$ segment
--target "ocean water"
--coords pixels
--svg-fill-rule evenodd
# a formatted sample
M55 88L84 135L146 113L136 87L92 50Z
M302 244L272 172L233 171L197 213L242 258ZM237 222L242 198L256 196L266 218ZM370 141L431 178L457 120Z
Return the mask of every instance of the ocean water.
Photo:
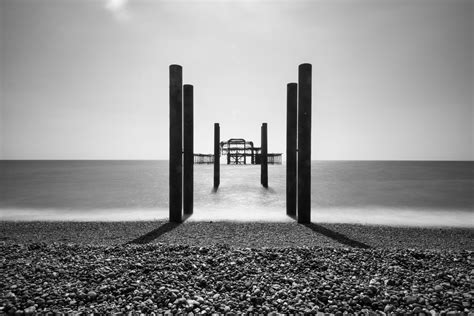
M381 161L312 161L312 222L329 222L375 224L474 227L474 162ZM117 221L166 219L168 215L168 161L0 161L0 220L32 220ZM269 189L260 186L260 166L239 166L221 165L221 183L218 192L212 191L213 175L213 165L195 165L194 197L194 215L188 220L285 221L292 221L285 214L285 165L269 165Z

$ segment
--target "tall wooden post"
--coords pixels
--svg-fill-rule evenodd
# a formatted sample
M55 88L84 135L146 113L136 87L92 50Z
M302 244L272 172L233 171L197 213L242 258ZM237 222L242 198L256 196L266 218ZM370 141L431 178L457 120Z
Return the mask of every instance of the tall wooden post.
M219 186L220 182L220 130L219 123L214 123L214 189L217 190Z
M170 81L169 91L170 109L170 134L169 159L169 222L182 222L182 67L179 65L170 65L169 69Z
M183 87L183 145L184 157L183 180L183 213L190 215L193 213L193 185L194 179L193 175L194 167L194 157L193 134L193 86L186 83Z
M297 146L297 83L289 83L287 86L287 119L286 162L286 213L290 216L296 216L297 188L297 154L296 150Z
M267 131L267 123L263 123L261 127L261 183L263 187L267 188L268 186L268 152Z
M311 223L311 93L312 95L311 86L312 68L311 64L299 64L298 87L298 171L297 169L298 178L297 219L298 223Z

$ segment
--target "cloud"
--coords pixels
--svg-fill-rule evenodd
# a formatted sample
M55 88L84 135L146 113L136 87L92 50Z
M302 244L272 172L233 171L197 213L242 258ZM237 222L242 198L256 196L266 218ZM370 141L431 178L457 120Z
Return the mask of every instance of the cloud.
M111 12L118 21L124 22L129 20L130 18L130 13L127 7L128 1L129 0L106 0L105 7L107 10Z

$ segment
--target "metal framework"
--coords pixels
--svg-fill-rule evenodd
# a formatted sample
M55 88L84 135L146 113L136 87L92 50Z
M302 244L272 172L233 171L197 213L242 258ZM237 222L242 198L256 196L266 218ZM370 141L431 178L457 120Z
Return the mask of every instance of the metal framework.
M232 138L227 141L220 143L221 153L223 155L227 155L227 164L237 164L235 165L243 164L247 164L247 158L251 159L250 160L250 164L255 164L255 156L257 152L259 153L260 148L255 148L252 141L245 141L245 139L237 138Z
M220 142L221 154L227 156L227 164L241 165L252 164L261 164L261 147L255 147L253 141L247 141L241 138L232 138L225 142ZM268 164L281 164L281 153L268 153Z
M195 153L194 156L194 164L213 164L214 162L214 155L212 154L205 154Z
M219 142L221 155L226 155L227 164L244 165L249 164L253 164L257 165L261 164L261 147L254 147L253 142L242 139L233 138L225 142ZM194 164L214 164L214 154L208 154L194 153ZM282 164L282 153L268 153L267 156L268 164Z

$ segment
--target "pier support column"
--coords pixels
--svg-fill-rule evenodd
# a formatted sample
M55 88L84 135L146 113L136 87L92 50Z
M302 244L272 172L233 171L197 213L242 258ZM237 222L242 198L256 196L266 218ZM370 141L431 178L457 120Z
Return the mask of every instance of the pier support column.
M182 71L182 67L179 65L170 65L169 70L170 81L169 92L170 109L169 158L169 222L182 222L182 139Z
M298 223L311 223L311 104L312 68L311 64L300 64L298 74L298 142L298 164L297 168L298 182L297 191L298 189L297 206L297 219Z
M297 145L297 83L289 83L287 86L287 118L286 161L286 212L288 216L296 216L297 188L297 151L296 153Z
M268 186L268 149L267 128L267 123L263 123L261 127L261 183L263 187L267 188Z
M220 128L219 123L214 123L214 189L217 190L220 184Z
M194 179L193 175L194 167L194 157L193 134L193 86L186 83L183 87L183 137L184 157L183 180L183 213L189 215L193 214L193 187Z

